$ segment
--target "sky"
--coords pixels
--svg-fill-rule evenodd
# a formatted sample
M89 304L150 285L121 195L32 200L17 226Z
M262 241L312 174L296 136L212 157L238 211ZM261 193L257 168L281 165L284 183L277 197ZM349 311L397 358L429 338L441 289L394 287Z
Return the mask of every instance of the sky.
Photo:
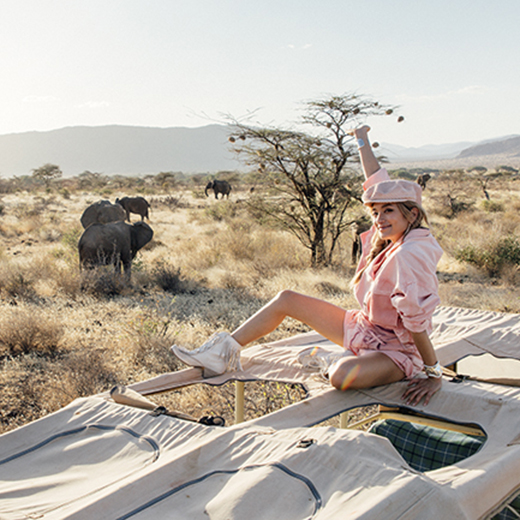
M251 114L255 122L284 127L301 118L303 102L328 96L356 93L400 108L393 116L371 120L372 139L409 147L465 141L472 142L520 133L520 0L234 0L1 0L0 21L0 134L50 130L71 126L127 125L161 127L196 127L225 122L227 115L239 119ZM403 123L396 122L397 114L406 117Z

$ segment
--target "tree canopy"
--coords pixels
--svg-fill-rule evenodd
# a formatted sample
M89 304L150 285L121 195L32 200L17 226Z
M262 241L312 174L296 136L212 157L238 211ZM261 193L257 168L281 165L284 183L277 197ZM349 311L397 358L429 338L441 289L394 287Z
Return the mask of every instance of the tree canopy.
M32 176L37 179L43 181L48 188L52 180L57 179L62 177L62 172L59 166L52 164L48 163L40 167L32 170Z
M309 128L309 132L243 123L232 120L232 132L229 138L239 158L256 171L259 182L268 188L268 196L253 196L250 203L257 215L293 233L311 253L311 266L328 265L340 236L352 223L346 211L360 200L362 178L358 167L352 167L359 163L357 148L349 131L371 116L391 115L394 109L362 96L352 95L332 96L304 103L304 111L301 123Z

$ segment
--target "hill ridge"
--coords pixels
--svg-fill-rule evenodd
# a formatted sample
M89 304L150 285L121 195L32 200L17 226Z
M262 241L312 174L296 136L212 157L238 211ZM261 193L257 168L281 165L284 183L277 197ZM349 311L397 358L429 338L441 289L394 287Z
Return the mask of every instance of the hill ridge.
M156 174L162 171L181 171L185 173L213 173L224 170L235 170L244 168L230 149L228 139L229 127L214 123L199 127L161 127L114 124L98 126L79 125L44 131L30 131L0 135L0 176L29 175L33 169L48 163L58 164L66 177L77 175L87 170L112 175ZM381 150L392 163L401 163L437 160L476 160L480 157L495 157L503 162L503 156L520 157L520 135L510 135L502 138L490 139L476 143L464 141L453 143L406 148L402 146L383 143Z
M191 128L183 127L146 127L125 125L79 126L68 127L47 131L33 131L0 135L0 172L4 175L17 175L30 173L32 169L47 163L58 164L66 176L73 176L87 170L110 174L134 174L157 173L161 171L183 171L188 173L236 169L239 165L227 145L228 128L222 125L213 124L200 127Z

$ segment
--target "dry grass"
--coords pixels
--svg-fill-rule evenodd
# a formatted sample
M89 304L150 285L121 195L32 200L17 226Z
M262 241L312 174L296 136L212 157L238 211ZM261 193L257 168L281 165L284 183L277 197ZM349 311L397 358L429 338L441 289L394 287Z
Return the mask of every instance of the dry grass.
M189 190L164 196L154 195L150 222L155 232L153 241L134 260L131 287L107 268L80 274L76 244L82 230L78 221L85 206L105 196L70 189L66 197L23 192L1 197L0 232L0 409L0 432L4 432L56 410L76 398L108 390L115 384L127 384L180 368L168 347L174 343L196 347L217 330L232 330L281 290L288 288L326 299L346 308L357 307L348 285L354 271L350 265L351 237L345 234L339 246L333 267L317 270L308 268L309 254L293 236L264 228L252 220L233 196L229 202L203 198ZM450 217L443 203L449 186L432 178L425 193L425 205L431 217L432 229L446 252L439 266L440 290L442 304L519 313L518 267L509 264L494 279L472 266L456 260L458 250L465 245L486 247L488 236L520 236L520 191L514 180L494 180L489 187L492 203L484 203L473 180L457 184L457 198L473 201L469 210ZM234 396L233 384L216 389L201 385L155 397L158 403L199 416L211 414L222 415L231 424ZM258 416L303 398L302 389L288 385L260 382L246 386L246 418ZM264 340L271 341L308 330L304 326L289 319ZM110 199L127 194L113 190Z

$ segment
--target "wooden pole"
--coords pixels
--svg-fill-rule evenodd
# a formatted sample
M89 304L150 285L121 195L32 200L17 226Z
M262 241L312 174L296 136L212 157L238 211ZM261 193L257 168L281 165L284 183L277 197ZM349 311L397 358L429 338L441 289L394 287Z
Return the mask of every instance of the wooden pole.
M245 384L241 381L235 381L235 424L240 424L238 423L244 422L244 390Z

